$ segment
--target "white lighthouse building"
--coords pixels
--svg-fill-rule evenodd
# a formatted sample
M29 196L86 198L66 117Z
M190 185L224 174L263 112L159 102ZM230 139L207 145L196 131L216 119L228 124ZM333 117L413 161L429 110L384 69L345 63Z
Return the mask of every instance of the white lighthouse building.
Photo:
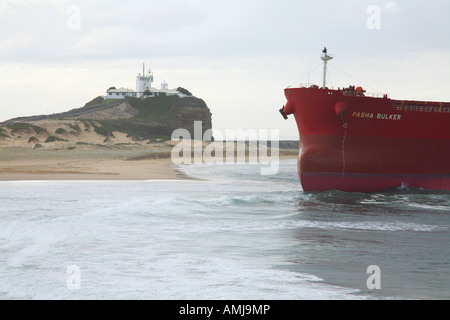
M151 92L153 79L153 74L149 68L148 74L145 73L145 63L143 66L143 71L142 76L140 73L136 78L136 96L139 98L143 96L146 91L147 91Z
M108 100L124 99L127 97L132 97L143 98L164 95L168 96L177 95L182 98L187 96L175 89L169 89L166 81L164 80L161 84L161 89L154 88L152 85L154 78L150 68L146 74L145 63L143 66L143 72L138 74L136 78L136 90L120 87L122 88L116 89L114 86L107 90L106 97L104 97Z

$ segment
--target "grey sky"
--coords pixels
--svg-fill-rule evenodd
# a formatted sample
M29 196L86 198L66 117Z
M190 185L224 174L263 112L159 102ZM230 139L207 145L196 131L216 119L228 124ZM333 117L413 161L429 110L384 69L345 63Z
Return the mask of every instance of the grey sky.
M368 91L387 92L392 98L450 101L450 42L447 37L450 30L450 3L446 0L419 1L403 0L394 1L328 0L317 1L281 0L230 0L226 1L204 0L154 0L136 1L100 0L92 1L40 0L0 0L0 121L18 116L58 112L81 106L98 95L103 95L109 86L135 87L135 77L144 62L154 71L156 88L164 80L172 87L182 86L204 99L213 112L213 126L218 129L235 128L281 128L282 138L296 138L296 128L293 120L285 122L276 112L284 104L283 89L297 81L320 83L321 69L308 73L320 64L319 55L324 45L336 56L329 70L329 86L340 87L358 83L347 74L369 85Z

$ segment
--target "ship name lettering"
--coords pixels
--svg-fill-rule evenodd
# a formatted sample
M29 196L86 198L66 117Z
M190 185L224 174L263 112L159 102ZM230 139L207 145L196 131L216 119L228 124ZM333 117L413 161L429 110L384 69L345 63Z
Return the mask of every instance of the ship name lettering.
M401 120L401 115L397 114L380 114L380 113L377 115L377 119L386 120L394 120L396 121Z
M373 119L374 118L374 114L373 113L357 112L353 112L352 117L361 118Z
M375 118L375 116L374 113L362 112L353 112L352 117L355 118L368 119L387 120L397 121L401 120L402 116L403 115L397 114L386 114L378 113Z

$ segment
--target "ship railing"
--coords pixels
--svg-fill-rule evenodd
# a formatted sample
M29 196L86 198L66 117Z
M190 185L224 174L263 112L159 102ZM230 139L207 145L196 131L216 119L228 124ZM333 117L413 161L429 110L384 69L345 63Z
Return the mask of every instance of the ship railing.
M396 110L401 111L406 111L427 112L437 112L450 113L450 106L441 104L435 105L429 106L431 105L419 105L403 103L398 103L398 102L393 104L393 108Z
M344 95L351 96L362 96L367 97L382 98L386 98L388 94L377 92L369 92L363 91L363 95L357 93L357 91L353 90L349 90L345 88L338 88L337 90L343 92L344 92ZM312 83L299 83L299 88L314 88L319 89L320 87ZM330 90L329 88L325 88L329 90ZM331 89L331 90L335 90L337 89Z
M365 95L366 97L381 98L386 98L387 96L388 95L384 93L374 92L366 92Z
M300 83L299 86L299 88L319 88L316 84L312 83Z

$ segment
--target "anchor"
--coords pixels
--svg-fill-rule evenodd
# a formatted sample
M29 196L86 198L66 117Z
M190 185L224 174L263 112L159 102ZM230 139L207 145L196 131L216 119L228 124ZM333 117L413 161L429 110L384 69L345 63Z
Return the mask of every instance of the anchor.
M283 106L279 111L284 118L284 119L288 120L288 117L285 112L285 106Z

